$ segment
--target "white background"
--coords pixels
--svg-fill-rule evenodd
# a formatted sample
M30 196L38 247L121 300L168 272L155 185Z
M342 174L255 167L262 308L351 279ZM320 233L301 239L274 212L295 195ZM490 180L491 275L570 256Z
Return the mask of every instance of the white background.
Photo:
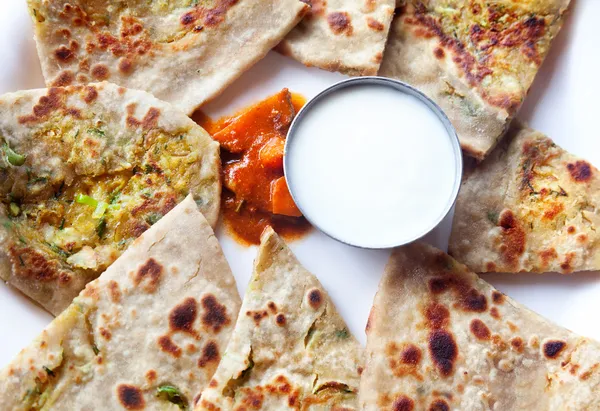
M534 84L519 117L551 137L564 148L600 166L600 135L598 131L600 116L600 55L598 19L600 12L600 0L573 0L569 16ZM290 244L300 261L321 280L356 336L364 343L364 328L374 295L388 255L387 251L362 250L343 245L316 232L304 239ZM600 274L595 272L568 275L552 274L484 275L498 288L536 311L581 334L600 339ZM345 77L340 75L304 67L290 59L272 53L243 76L205 110L215 116L228 114L286 87L309 98L327 86ZM32 36L31 22L26 12L25 0L0 0L0 93L44 86ZM51 316L0 282L0 367L5 365L51 321ZM244 292L250 276L255 249L240 246L220 230L218 235L237 280L240 293ZM441 247L447 240L448 226L448 221L428 238Z

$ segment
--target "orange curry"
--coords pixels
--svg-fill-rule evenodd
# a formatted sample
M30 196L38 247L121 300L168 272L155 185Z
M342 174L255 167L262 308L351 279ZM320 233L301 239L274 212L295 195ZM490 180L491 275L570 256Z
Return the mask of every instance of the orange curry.
M305 102L303 97L290 93L286 88L282 91L232 116L213 121L201 113L195 114L194 118L221 146L222 176L223 183L222 210L225 224L238 240L247 244L259 244L262 231L267 225L271 225L278 233L288 240L297 238L312 229L295 204L290 194L284 177L283 166L283 157L286 134L295 115Z

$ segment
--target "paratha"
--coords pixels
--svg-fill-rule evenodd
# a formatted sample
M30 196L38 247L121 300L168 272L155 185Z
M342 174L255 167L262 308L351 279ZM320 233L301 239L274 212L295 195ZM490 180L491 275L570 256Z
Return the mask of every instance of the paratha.
M525 98L534 78L563 22L569 0L526 1L501 0L490 2L479 0L432 0L428 1L408 0L395 17L379 74L405 81L423 91L443 109L456 129L462 146L466 153L480 160L494 147Z
M197 208L193 199L189 197L135 241L129 249L95 281L91 282L66 310L58 317L0 373L0 401L3 409L17 410L165 410L190 409L194 395L207 384L219 361L234 325L240 303L234 278L211 228Z
M394 13L395 0L302 0L311 5L311 9L301 22L290 32L277 48L281 53L292 57L306 65L355 76L376 75L381 63L389 29Z
M367 330L366 364L360 387L360 402L365 411L414 410L600 410L600 343L577 335L543 318L495 289L448 255L428 245L416 243L393 251L374 302Z
M450 254L477 272L539 272L556 271L567 273L574 271L600 269L600 235L596 232L600 226L600 172L588 162L565 151L540 132L514 124L509 132L506 139L484 162L465 178L458 197L449 247Z
M0 277L29 296L55 315L64 309L89 281L95 278L126 249L131 242L191 192L199 207L213 226L217 223L220 200L219 145L201 128L180 111L144 92L124 89L109 83L25 91L0 96L0 260Z
M362 361L362 349L350 332L317 279L303 268L282 240L269 226L263 234L254 269L230 343L208 387L201 395L195 410L282 410L286 409L305 410L357 410L357 391Z
M29 10L33 20L38 51L44 76L49 86L61 86L107 80L129 88L145 90L189 114L197 107L217 95L245 71L259 60L287 34L303 16L308 7L299 0L88 0L28 0Z

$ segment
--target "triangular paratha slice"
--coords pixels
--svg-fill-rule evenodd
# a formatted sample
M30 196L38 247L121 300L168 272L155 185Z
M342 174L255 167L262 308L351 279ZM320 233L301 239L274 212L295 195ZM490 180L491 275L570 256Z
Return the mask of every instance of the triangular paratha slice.
M423 410L600 410L600 343L577 335L548 321L495 289L448 255L428 245L416 243L394 250L375 298L367 329L366 364L360 387L360 402L365 411Z
M362 361L362 349L336 310L326 292L316 278L303 268L285 244L270 227L263 234L254 269L231 340L214 376L208 387L201 395L196 410L239 410L243 409L262 410L357 410L357 392Z
M481 164L468 175L463 182L457 201L451 238L449 246L450 254L477 272L539 272L556 271L566 273L574 271L600 269L600 236L597 231L600 226L600 172L586 161L570 154L555 144L540 132L514 124L504 142Z
M17 288L55 315L67 307L88 282L96 278L142 233L191 193L208 221L214 226L218 218L221 192L219 146L208 133L179 110L143 91L127 89L106 82L81 86L21 91L0 96L0 278Z
M61 86L107 80L129 88L148 91L190 115L196 107L217 95L250 67L266 55L297 23L309 8L299 0L127 0L27 0L34 25L36 42L44 76L48 85Z
M276 49L283 54L288 55L308 66L313 66L350 75L376 75L381 63L389 29L394 13L394 0L301 0L311 5L311 9L307 15L288 35Z
M165 410L190 409L194 397L209 381L226 346L238 313L240 302L234 278L210 226L199 211L193 199L189 197L145 233L104 273L87 287L62 314L53 321L31 345L23 350L12 363L0 372L0 403L5 410Z
M526 1L501 0L497 1L468 0L406 0L398 11L391 27L389 39L379 74L404 81L420 89L436 102L445 112L457 131L463 149L470 155L480 160L494 147L525 98L534 78L563 22L565 12L570 0Z

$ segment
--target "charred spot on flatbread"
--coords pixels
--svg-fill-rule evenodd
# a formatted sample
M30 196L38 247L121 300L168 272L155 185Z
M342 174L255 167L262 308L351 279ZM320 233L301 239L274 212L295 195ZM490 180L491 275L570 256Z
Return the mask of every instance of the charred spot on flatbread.
M449 325L450 315L448 308L444 305L440 303L436 302L431 302L426 308L424 314L428 326L432 329L438 329L443 328Z
M429 289L434 295L443 293L447 291L451 291L459 298L458 306L465 311L480 312L485 312L488 307L487 298L460 278L455 276L447 275L449 276L432 278L428 282Z
M163 275L164 267L153 258L151 258L139 268L134 277L134 283L136 287L142 285L143 290L149 293L154 293L160 283L162 275Z
M510 344L512 348L512 349L520 353L524 352L525 344L521 337L514 337L510 340Z
M63 87L71 85L75 80L75 74L70 70L64 70L59 73L55 79L51 84L51 86L56 87Z
M368 27L376 31L383 31L385 28L384 24L369 16L366 19Z
M495 289L492 293L492 301L496 304L503 304L505 300L505 298L504 294L496 290Z
M453 374L454 370L454 364L458 355L458 348L454 336L449 332L445 330L434 330L429 335L428 340L429 352L432 360L438 371L442 376L447 377Z
M173 341L170 336L166 335L159 337L158 344L161 350L162 351L171 355L176 358L178 358L181 356L182 352L181 348L176 344Z
M316 310L319 309L323 301L323 297L321 291L318 289L313 289L308 292L308 302L311 307Z
M590 180L592 176L592 169L589 163L582 160L575 161L577 162L567 164L567 168L572 178L577 182L586 182Z
M119 285L116 281L112 280L107 284L111 301L114 303L118 303L121 301L122 295Z
M217 333L226 325L230 324L231 320L227 313L226 307L218 302L215 296L209 293L202 298L201 303L204 310L201 321L206 328L212 329L213 332Z
M137 105L136 103L132 103L126 106L127 116L126 121L127 125L133 128L137 128L140 127L144 130L149 130L156 127L159 118L161 113L159 109L155 107L150 107L145 115L142 120L138 120L134 115Z
M109 340L112 338L112 334L110 330L106 328L102 327L99 328L99 333L104 339Z
M170 311L169 318L169 323L171 331L180 331L188 333L193 333L193 326L197 316L197 303L195 299L191 297L189 297Z
M213 341L208 341L202 350L202 355L198 361L198 365L201 369L205 367L210 363L217 364L220 358L219 350L217 344Z
M88 104L90 104L94 102L98 97L98 90L93 86L88 86L84 87L84 93L83 100Z
M506 265L509 267L516 269L518 266L518 261L525 251L526 239L525 232L520 223L516 218L515 214L510 210L504 210L500 216L499 225L502 230L502 243L499 248L501 254Z
M48 89L46 96L40 97L37 103L32 107L32 114L24 116L20 116L17 121L21 124L36 123L47 120L51 114L60 110L64 113L66 109L66 93L64 89L56 87L53 87Z
M349 36L353 33L353 28L351 22L351 18L347 12L330 12L327 17L327 21L329 25L331 30L334 34L339 35L343 34Z
M261 321L268 316L268 312L265 310L258 310L254 311L250 310L246 312L246 316L251 317L252 317L254 321L257 326L260 325Z
M21 248L14 246L9 247L9 257L14 267L17 274L24 277L31 277L38 281L47 282L55 280L61 273L60 267L56 261L50 261L42 254L29 247Z
M479 319L473 319L471 322L469 327L471 332L477 339L482 340L489 340L491 335L490 330L484 322Z
M415 345L410 343L398 344L391 342L386 347L386 355L388 359L388 364L393 374L397 377L402 377L410 374L420 381L422 381L423 377L418 370L422 357L422 352L420 348Z
M154 384L156 381L158 377L156 370L151 369L146 372L145 377L148 383L150 384Z
M445 400L439 399L435 399L430 405L428 411L448 411L451 409L450 408L448 404Z
M402 395L400 395L393 401L392 406L392 411L413 411L415 408L415 404L414 400L406 396Z
M97 64L93 66L92 65L90 73L93 79L97 81L104 81L109 79L110 77L110 71L108 67L106 65L102 64Z
M276 324L279 326L284 326L286 323L286 318L284 314L282 313L281 313L276 316Z
M117 387L117 395L119 403L127 410L141 410L145 408L145 401L141 389L133 385L126 384L122 384Z
M556 359L562 352L566 348L566 344L564 341L556 340L551 340L543 343L543 352L545 357L549 359Z

